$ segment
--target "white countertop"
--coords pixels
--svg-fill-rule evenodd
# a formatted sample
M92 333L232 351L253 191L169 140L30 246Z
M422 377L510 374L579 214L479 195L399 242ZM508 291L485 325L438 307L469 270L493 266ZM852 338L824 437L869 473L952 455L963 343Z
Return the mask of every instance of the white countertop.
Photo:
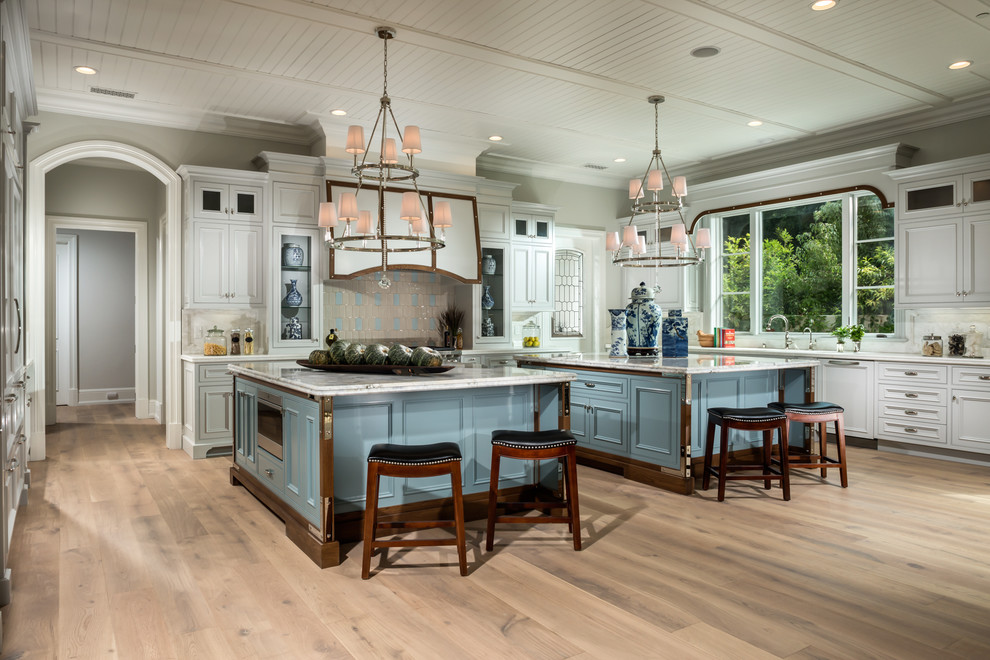
M948 357L929 357L916 354L880 352L855 352L851 350L840 352L834 350L820 350L744 347L726 348L711 348L689 347L690 354L705 352L722 355L771 356L784 356L807 357L820 359L857 360L937 364L949 364L963 366L983 366L990 367L990 360L978 358Z
M181 360L192 363L219 363L224 364L236 362L282 361L300 359L307 359L308 353L295 357L288 355L272 355L266 354L244 355L216 355L182 354L180 357Z
M558 383L574 380L573 374L506 367L488 369L469 365L454 365L453 369L443 373L416 375L368 374L321 371L300 366L293 361L232 362L228 367L233 374L245 376L314 396L339 396L381 393L444 390Z
M647 372L659 375L671 375L770 370L812 367L820 365L819 360L810 357L798 356L791 358L784 358L765 356L744 356L696 352L685 358L676 358L653 356L614 358L605 353L577 353L555 357L545 356L516 356L519 361L566 367L577 367Z

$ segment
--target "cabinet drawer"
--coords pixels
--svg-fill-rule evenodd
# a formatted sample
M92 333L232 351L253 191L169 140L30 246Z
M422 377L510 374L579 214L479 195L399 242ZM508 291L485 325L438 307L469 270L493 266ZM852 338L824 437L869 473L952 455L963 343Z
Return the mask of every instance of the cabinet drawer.
M227 383L232 382L232 376L228 371L226 364L211 364L207 365L200 365L198 369L198 379L200 382L207 381L217 381Z
M886 401L903 401L915 403L935 405L944 407L947 400L946 390L942 388L904 386L899 384L879 383L878 394L880 399Z
M627 380L622 378L617 378L582 372L576 372L577 379L571 383L571 388L572 392L579 391L597 395L606 395L614 397L623 397L627 396Z
M952 366L952 384L957 386L961 385L967 387L990 388L990 368Z
M947 365L932 365L901 363L879 363L879 380L895 380L900 382L915 381L943 384L947 382Z
M284 467L282 462L263 449L257 450L258 478L271 489L280 493L284 490Z
M945 424L947 415L945 406L919 404L883 403L880 410L880 416L887 418L908 422L912 420L933 424Z
M919 443L933 445L947 445L946 425L942 424L920 423L887 418L880 418L881 428L880 438L886 439Z

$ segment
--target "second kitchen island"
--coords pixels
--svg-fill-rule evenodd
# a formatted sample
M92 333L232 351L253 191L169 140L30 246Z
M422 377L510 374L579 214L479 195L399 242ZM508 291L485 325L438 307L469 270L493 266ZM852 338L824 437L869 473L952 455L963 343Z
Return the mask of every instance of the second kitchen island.
M765 406L771 401L815 401L814 382L818 360L803 358L796 359L692 353L686 358L648 356L613 358L604 353L555 356L524 356L516 359L519 366L571 374L577 378L571 385L570 429L578 440L578 458L583 463L621 472L628 478L684 494L693 493L695 471L701 474L708 407L748 408ZM743 441L733 435L733 450L749 451L759 440L759 433L751 432Z
M322 568L339 564L339 541L358 540L366 490L367 454L375 443L422 444L449 440L461 446L463 491L468 509L483 510L487 502L493 429L539 430L568 427L567 406L571 373L513 368L488 369L458 366L444 373L424 375L362 374L310 370L292 362L231 363L228 368L234 375L235 410L234 427L234 461L230 471L231 484L241 484L285 522L287 536ZM410 479L382 478L379 502L386 510L431 512L450 505L449 478ZM522 488L538 483L556 489L558 477L556 465L513 461L500 471L500 488Z

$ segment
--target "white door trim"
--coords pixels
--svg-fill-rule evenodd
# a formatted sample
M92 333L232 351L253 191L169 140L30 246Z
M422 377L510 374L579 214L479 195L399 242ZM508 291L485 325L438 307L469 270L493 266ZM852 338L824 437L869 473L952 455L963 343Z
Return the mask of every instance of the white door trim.
M55 339L56 381L56 405L78 406L78 237L73 234L58 234L56 236L55 301L56 306ZM60 377L64 371L66 375L63 383Z
M54 168L77 159L95 157L116 159L131 163L150 173L165 185L165 198L167 225L165 279L157 284L164 289L166 312L161 333L164 345L164 365L158 365L165 375L165 390L161 394L165 404L166 448L181 449L181 274L181 179L174 169L158 158L143 150L126 144L104 140L92 140L73 143L56 148L30 161L27 173L27 201L26 254L31 255L46 254L45 189L46 173ZM27 394L33 395L35 400L46 404L31 407L31 423L30 460L44 460L46 451L45 434L46 416L55 421L54 396L46 390L50 377L45 353L47 333L45 271L47 265L45 259L28 259L26 273L26 320L31 332L26 335L26 359L29 367L33 364L36 375Z
M119 220L64 216L49 216L47 220L46 261L54 264L57 229L70 229L134 233L135 337L135 417L144 419L152 416L149 412L149 329L148 260L147 222L138 220ZM54 302L55 296L55 277L50 277L48 292ZM52 328L54 329L54 310L52 310ZM53 269L49 269L50 276Z

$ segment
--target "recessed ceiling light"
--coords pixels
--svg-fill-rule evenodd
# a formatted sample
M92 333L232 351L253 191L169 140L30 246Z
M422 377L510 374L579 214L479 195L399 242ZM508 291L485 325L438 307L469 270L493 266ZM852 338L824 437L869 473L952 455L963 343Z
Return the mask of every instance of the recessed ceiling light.
M720 53L720 49L712 46L707 46L705 47L700 47L696 48L690 52L691 55L698 58L706 58L715 56Z
M954 70L963 69L971 66L974 62L967 60L963 60L952 63L948 67L949 69Z
M817 0L811 4L811 9L815 11L823 11L834 8L837 4L836 0Z
M764 123L763 122L759 120L752 120L747 123L748 126L752 127L756 127L760 126Z
M493 135L488 137L489 140L495 142L502 141L503 137L499 135Z
M613 159L615 160L612 161L616 163L621 163L626 162L626 158L621 157Z
M74 66L74 70L78 73L86 75L94 75L98 72L95 68L88 66L84 65Z
M348 113L345 110L341 109L335 109L331 111L331 115L338 116L344 116Z

